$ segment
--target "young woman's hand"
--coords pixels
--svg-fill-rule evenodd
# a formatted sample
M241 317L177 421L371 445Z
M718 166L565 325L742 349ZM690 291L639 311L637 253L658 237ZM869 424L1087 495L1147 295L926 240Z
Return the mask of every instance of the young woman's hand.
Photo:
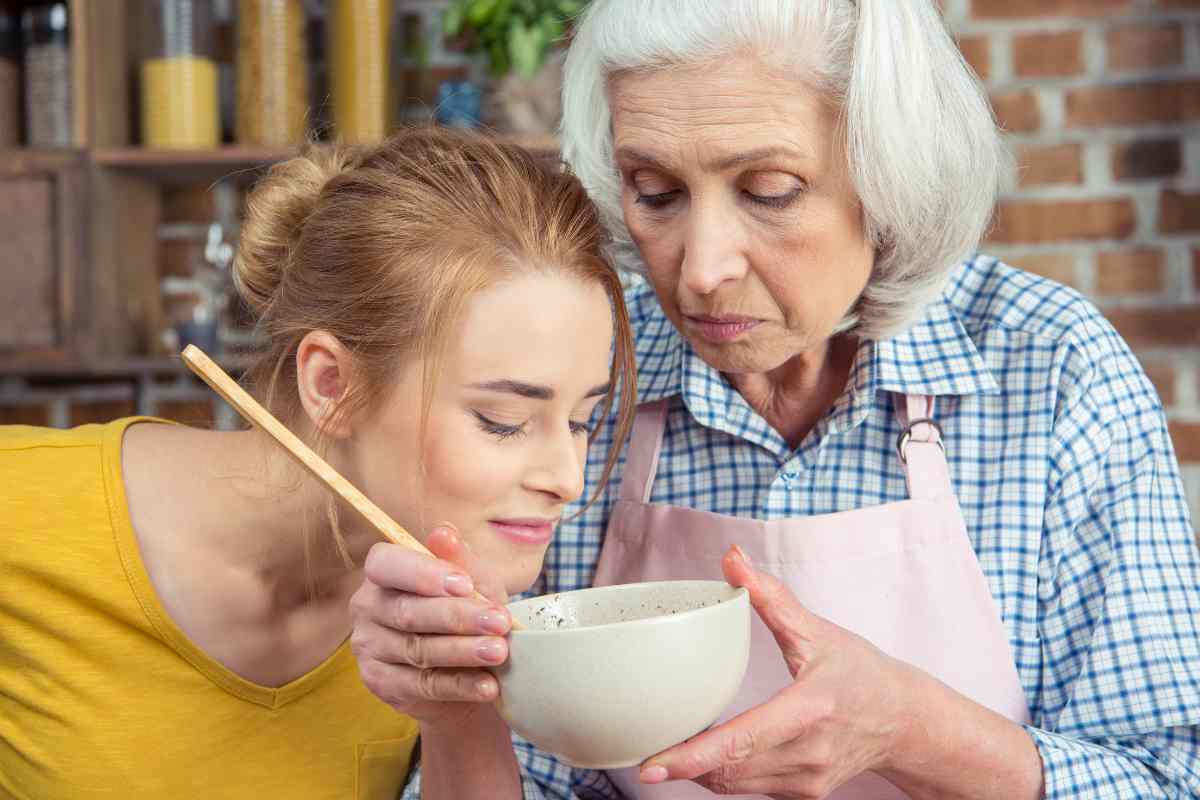
M504 606L507 600L502 582L477 560L450 525L434 528L425 543L436 559L393 544L381 543L372 547L365 564L365 581L350 602L353 624L351 643L365 685L389 705L426 725L461 724L492 710L488 705L499 695L498 683L485 667L501 664L509 657L506 636L512 620ZM490 604L473 596L475 590L490 600Z

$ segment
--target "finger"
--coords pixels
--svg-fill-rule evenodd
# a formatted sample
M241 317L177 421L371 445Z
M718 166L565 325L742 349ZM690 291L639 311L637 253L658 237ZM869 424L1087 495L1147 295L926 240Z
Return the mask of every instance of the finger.
M786 798L803 797L824 797L825 793L810 793L789 776L760 776L741 778L728 778L715 773L695 779L695 783L704 787L714 794L720 796L732 796L745 795Z
M409 634L367 623L355 627L351 640L352 651L360 661L373 660L425 669L438 668L472 668L496 666L508 659L507 639L497 636L446 636Z
M474 552L451 523L443 523L432 530L427 541L431 551L444 560L456 564L472 577L479 592L493 602L501 606L507 603L508 599L503 579L495 568L484 563Z
M352 613L356 624L373 623L399 632L421 634L437 634L445 636L504 635L511 631L512 621L510 613L502 607L489 605L478 599L441 597L431 598L372 587L357 591L351 602Z
M399 545L382 542L373 545L368 554L364 567L365 579L379 587L432 597L456 596L461 597L471 596L474 591L474 581L458 565L448 561L430 557Z
M796 598L787 586L772 575L753 569L741 548L733 545L722 560L722 566L727 582L734 586L747 588L749 599L756 612L774 636L794 676L803 664L798 651L811 639L812 615Z
M407 711L422 703L429 702L493 702L499 694L499 688L494 676L483 670L446 670L434 669L426 670L374 661L360 662L360 674L366 687L385 702L401 711Z
M728 721L649 759L643 764L641 773L651 781L693 779L719 768L737 765L799 737L804 731L805 721L811 717L807 697L796 687L789 687L767 703L750 709ZM654 768L666 770L665 776Z

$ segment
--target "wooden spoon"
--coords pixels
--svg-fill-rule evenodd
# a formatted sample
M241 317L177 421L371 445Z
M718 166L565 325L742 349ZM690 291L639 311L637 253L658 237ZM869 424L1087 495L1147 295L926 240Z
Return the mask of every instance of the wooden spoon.
M306 470L348 503L388 541L437 559L428 549L368 498L287 428L231 378L225 371L196 346L188 345L180 355L186 365L247 420L275 440ZM476 591L474 597L490 604L489 600ZM523 627L513 617L512 630Z

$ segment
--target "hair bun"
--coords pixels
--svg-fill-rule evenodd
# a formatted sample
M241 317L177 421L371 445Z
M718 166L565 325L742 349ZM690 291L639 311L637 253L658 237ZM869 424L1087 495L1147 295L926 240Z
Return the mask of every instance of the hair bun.
M237 253L233 263L233 277L238 293L257 316L263 315L270 306L284 278L292 253L300 239L305 223L316 208L322 192L330 181L353 167L354 151L346 147L310 145L301 155L272 166L265 178L256 185L247 199L245 220L241 228Z

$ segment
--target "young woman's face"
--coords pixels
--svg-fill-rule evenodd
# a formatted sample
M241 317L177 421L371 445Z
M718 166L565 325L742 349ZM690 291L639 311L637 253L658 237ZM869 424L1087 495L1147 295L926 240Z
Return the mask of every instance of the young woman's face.
M538 576L545 551L566 505L582 496L589 417L607 393L613 326L610 302L604 288L566 275L531 273L475 293L450 341L439 370L423 451L418 442L423 392L421 361L409 363L373 418L355 431L354 470L365 492L419 539L438 523L452 522L475 553L503 575L509 593L525 591Z

